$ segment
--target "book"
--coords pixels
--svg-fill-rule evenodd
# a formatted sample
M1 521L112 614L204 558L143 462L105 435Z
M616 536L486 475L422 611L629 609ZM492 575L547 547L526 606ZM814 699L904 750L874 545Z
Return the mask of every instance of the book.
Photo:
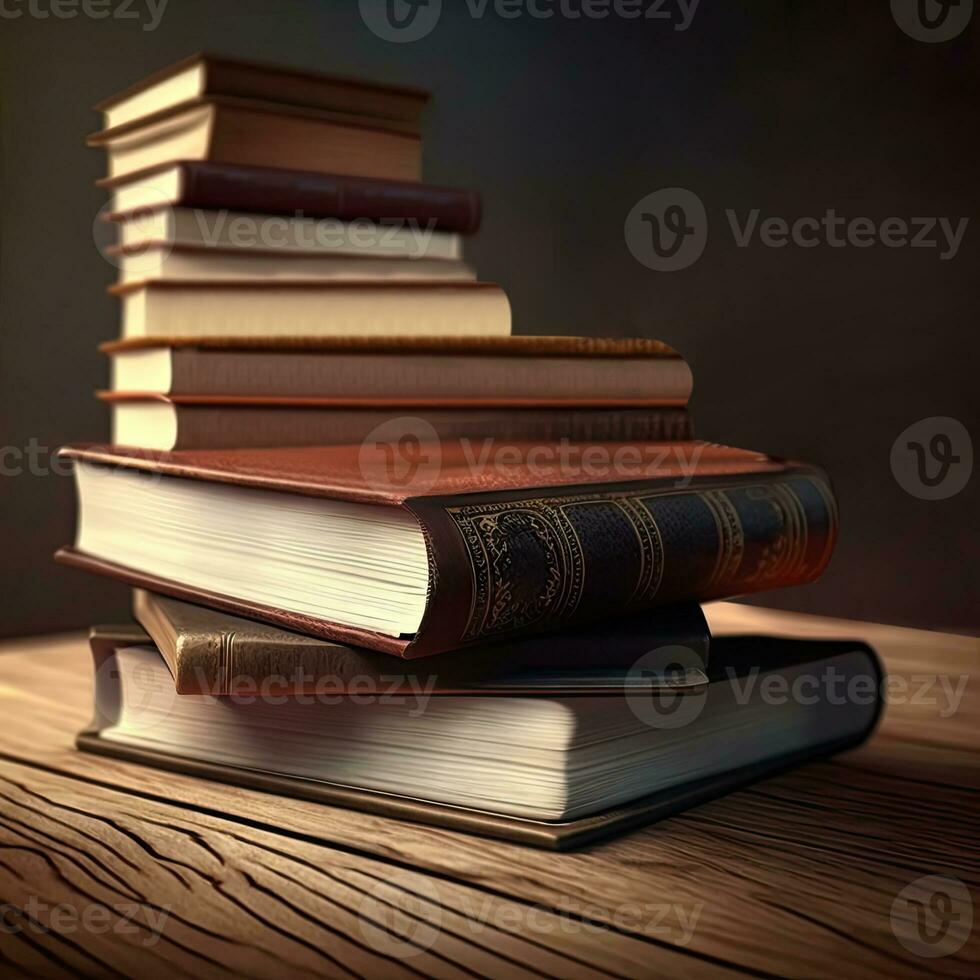
M132 611L170 670L176 694L243 695L264 690L280 694L315 693L318 689L354 694L364 679L384 684L387 691L397 695L424 690L430 693L489 696L550 693L574 694L648 691L652 688L695 690L708 683L703 671L709 659L710 633L700 606L689 604L626 617L588 627L474 649L463 659L448 653L413 662L396 661L386 654L306 636L135 588ZM664 658L658 669L633 670L635 663L653 649L682 648L685 664Z
M171 245L162 242L111 248L106 252L113 257L120 271L119 284L130 285L150 281L302 281L384 281L419 280L475 281L475 269L461 261L436 258L411 258L407 255L386 256L371 252L349 254L341 252L307 254L296 250L217 248L206 246Z
M62 453L74 461L80 512L75 546L58 552L61 561L150 590L305 633L411 659L680 602L695 602L803 583L817 578L829 562L837 534L837 509L828 481L819 469L743 450L703 443L530 443L445 441L435 444L397 434L358 445L166 453L106 446L67 447Z
M415 87L383 84L317 72L305 71L257 62L199 53L157 71L119 93L99 103L95 108L103 114L105 128L114 128L207 96L256 99L295 106L365 115L403 123L417 130L421 114L430 97L428 92Z
M284 168L403 181L421 180L422 143L419 135L364 117L227 97L205 97L93 134L88 139L88 146L107 150L109 178L123 177L158 166L188 160Z
M613 695L459 697L434 695L426 699L387 696L366 685L360 698L337 696L333 689L323 698L175 696L172 678L160 654L139 630L97 630L92 643L96 677L95 720L76 740L79 749L221 782L554 850L580 847L685 810L779 772L860 744L873 730L881 711L882 670L872 649L862 643L741 637L714 639L707 685L691 691L624 689ZM807 696L778 695L806 685Z
M107 342L99 348L111 358L112 390L180 395L226 395L332 399L337 404L383 403L408 408L423 405L486 407L637 406L686 407L693 389L693 374L684 359L668 345L653 340L564 337L420 337L140 338Z
M109 257L152 249L192 249L234 253L243 256L273 252L277 255L306 258L351 255L414 260L433 259L460 261L463 256L461 235L435 229L431 222L401 222L397 218L394 224L361 220L320 219L298 215L283 217L233 211L193 209L182 207L140 211L117 221L119 242L105 249Z
M111 193L109 219L120 221L149 210L179 209L296 216L300 214L312 218L335 218L346 222L361 219L391 223L412 223L443 232L471 234L479 229L481 217L481 198L475 191L435 186L415 181L394 181L300 170L185 160L163 164L117 178L106 178L97 182Z
M693 439L692 419L684 409L667 408L533 407L457 405L453 406L359 402L355 404L340 404L330 399L275 396L172 396L101 391L98 396L111 406L113 442L120 445L159 450L192 450L361 443L384 426L404 427L408 433L421 431L439 439L504 440L556 443L562 440L640 442Z
M511 332L510 304L504 291L494 283L458 281L386 281L380 282L281 280L272 281L188 280L152 280L111 287L110 292L122 301L122 337L165 336L206 336L361 335L368 334L441 336L463 334L506 336Z

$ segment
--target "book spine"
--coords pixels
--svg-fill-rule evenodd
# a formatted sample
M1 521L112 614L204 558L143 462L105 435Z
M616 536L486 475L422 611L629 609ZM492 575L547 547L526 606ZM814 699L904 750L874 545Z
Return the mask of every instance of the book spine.
M481 200L476 192L403 183L340 177L297 171L281 171L271 167L253 171L242 168L186 162L183 167L183 188L179 203L182 207L277 214L294 216L298 213L315 218L333 218L345 221L361 219L390 223L413 222L425 229L470 235L479 229L481 218Z
M625 488L623 484L558 495L539 492L505 491L458 498L416 497L405 502L423 526L429 550L431 587L426 614L407 656L424 656L452 648L614 616L679 601L705 601L806 583L817 578L828 564L837 535L837 508L829 483L820 471L800 470L754 478L695 480L693 485Z
M176 693L221 696L335 694L366 677L384 682L387 693L413 693L404 667L388 654L301 638L269 626L244 624L244 629L223 628L220 614L195 618L194 622L174 623L174 613L154 612L153 604L161 601L137 590L143 597L139 619L149 619L148 630L173 675ZM561 686L552 687L549 671L576 671L586 676L600 669L628 669L653 646L682 646L692 660L684 666L704 668L708 664L710 635L703 613L698 605L683 605L665 610L653 621L649 613L566 633L527 637L474 651L464 658L440 657L426 661L419 673L433 679L432 693L479 693L482 682L497 682L497 694L505 677L523 695L532 690L529 678L537 673L540 690L561 692ZM175 642L167 642L166 632L176 633ZM161 620L171 628L158 628Z
M176 658L175 687L178 694L199 694L215 696L235 695L252 697L264 694L275 697L318 693L326 695L344 690L352 680L364 677L378 678L397 673L398 662L387 655L340 645L307 643L264 637L259 633L200 629L180 635Z
M246 404L225 406L183 405L177 407L178 431L175 449L186 450L337 444L355 444L363 441L380 426L400 427L424 424L441 440L465 439L473 443L504 440L516 442L600 441L649 442L693 440L691 416L683 409L554 409L546 410L524 409L386 409L282 405L259 406ZM473 445L473 452L479 456L481 445Z

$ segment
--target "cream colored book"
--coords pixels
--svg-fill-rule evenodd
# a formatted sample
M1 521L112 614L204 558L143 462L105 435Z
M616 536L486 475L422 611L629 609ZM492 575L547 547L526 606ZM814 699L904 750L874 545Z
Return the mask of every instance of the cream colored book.
M279 280L266 282L218 280L202 281L156 279L111 287L122 303L122 334L124 338L163 336L351 336L508 336L512 330L510 306L505 291L494 283L433 281L381 282Z
M350 254L340 252L310 255L294 252L171 246L161 243L118 250L115 257L121 285L152 279L156 280L251 281L302 280L319 281L403 281L424 280L475 281L477 272L464 262L451 260Z
M157 71L95 106L103 115L105 128L116 128L206 96L247 98L287 105L375 117L417 132L421 114L429 98L429 92L415 87L388 84L202 53L197 54Z
M555 849L577 846L677 813L777 773L858 745L872 732L881 710L882 673L873 650L860 643L741 637L713 641L708 683L684 691L659 687L568 696L564 691L466 696L437 693L441 673L381 680L366 670L358 680L357 695L346 694L345 677L333 675L316 694L287 698L279 685L262 688L254 676L237 679L235 695L177 694L166 660L140 631L102 628L92 635L96 685L94 721L76 743L82 750L255 789ZM774 699L765 692L803 687L813 695ZM837 678L834 689L869 692L868 696L835 697L829 678Z
M391 124L370 119L250 100L209 97L177 105L171 109L91 135L87 145L108 150L108 178L117 178L175 161L194 160L284 168L403 181L421 180L421 139L416 135L391 128Z
M166 173L119 189L113 196L113 212L138 212L118 221L118 249L124 251L160 246L235 250L239 254L270 252L280 255L310 256L348 254L390 258L463 260L462 235L435 230L425 221L400 220L387 223L364 220L347 222L336 219L164 206L159 205L171 192Z

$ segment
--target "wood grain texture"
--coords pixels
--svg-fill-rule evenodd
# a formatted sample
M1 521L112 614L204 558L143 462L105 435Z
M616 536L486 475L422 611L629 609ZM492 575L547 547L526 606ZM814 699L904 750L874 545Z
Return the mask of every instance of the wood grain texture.
M927 961L906 951L892 933L888 912L900 889L923 874L954 875L978 895L980 814L975 745L980 711L976 675L980 644L969 638L796 617L725 604L707 610L715 631L762 630L865 638L876 646L893 676L962 675L968 679L957 711L945 718L942 703L894 703L888 707L879 733L867 746L829 763L814 764L590 851L557 855L205 782L75 753L70 744L91 713L90 664L83 637L62 637L0 648L0 843L0 896L42 880L54 897L69 887L133 889L159 905L174 896L217 936L212 939L177 920L155 951L174 972L227 969L257 976L275 968L334 975L330 960L315 961L314 936L341 951L343 968L365 976L388 971L375 943L350 946L354 882L370 893L372 874L388 903L412 902L413 923L456 909L430 951L394 964L436 974L513 975L518 965L540 975L714 975L732 969L768 976L975 976L980 970L980 950L974 937L954 956ZM55 950L64 969L78 968L78 957L95 953L126 974L124 937L85 937L73 947L53 938L12 944L0 935L0 954L26 972L43 973ZM237 874L252 874L236 912L194 834L200 834ZM278 938L258 927L264 958L209 953L254 935L247 923L253 910L283 930ZM136 869L110 860L105 841L135 861ZM69 836L75 820L66 809L80 819L89 836ZM251 867L274 860L280 876ZM136 851L112 834L137 835ZM200 951L215 958L216 965L193 961ZM50 853L56 872L37 853Z
M65 972L115 972L133 976L161 970L196 976L432 976L597 977L609 972L626 977L647 976L649 949L643 941L611 933L457 883L306 841L290 839L237 822L103 788L4 761L0 765L0 885L4 900L30 912L35 897L33 922L50 927L55 906L79 912L61 933L26 926L3 940L3 955L25 964L34 952ZM689 968L682 954L669 952L662 973ZM83 927L94 906L106 910L98 929ZM699 976L724 976L729 971L704 967L691 963Z

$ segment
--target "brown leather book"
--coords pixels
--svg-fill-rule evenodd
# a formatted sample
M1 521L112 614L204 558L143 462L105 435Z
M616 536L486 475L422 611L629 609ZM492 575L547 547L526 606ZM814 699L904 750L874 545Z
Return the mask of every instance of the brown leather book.
M203 160L211 162L285 168L399 181L421 180L422 145L420 136L387 122L364 117L244 99L208 96L173 106L155 114L90 135L87 145L108 150L109 178L117 178L181 160Z
M703 672L709 656L710 633L700 606L691 604L625 617L587 627L478 648L461 659L449 653L413 662L399 662L384 654L303 635L138 589L133 592L133 614L150 636L172 674L177 695L247 696L264 690L277 694L314 693L328 689L338 693L356 692L361 677L382 683L391 695L423 690L433 695L513 696L582 695L622 696L658 690L698 690L707 682ZM632 670L637 661L654 648L683 648L686 664L662 662L663 672Z
M659 341L558 337L509 337L495 338L354 338L148 338L106 343L100 348L111 357L113 391L148 392L171 395L324 398L340 405L383 403L407 408L426 405L489 407L685 407L694 386L690 368L677 352Z
M527 442L589 441L654 442L693 439L693 423L685 409L557 406L479 405L460 399L443 403L418 399L340 400L312 397L163 395L147 393L101 392L97 395L111 407L113 443L146 449L197 450L361 443L384 425L443 439L504 440Z
M97 183L112 193L110 220L123 220L136 213L173 207L266 214L304 215L315 218L335 218L344 222L362 219L389 223L415 221L422 227L463 234L477 232L481 218L481 200L478 192L430 185L414 181L392 181L300 170L198 161L166 163L119 178L104 179Z
M103 114L105 128L114 128L205 96L219 96L262 100L292 106L370 116L404 124L418 130L421 113L430 97L428 92L415 87L385 84L204 53L198 53L158 71L95 106Z
M76 739L80 750L255 790L553 850L581 847L668 817L788 769L855 746L871 735L881 711L882 671L873 650L859 642L726 637L714 641L707 684L680 697L673 691L621 696L539 696L399 698L365 685L368 697L327 697L247 699L176 696L167 670L145 633L134 626L94 629L91 640L95 671L94 721ZM766 699L763 691L788 689L805 680L808 697ZM872 697L839 698L844 689L875 692Z
M825 570L837 535L837 510L827 478L817 469L760 454L706 443L590 444L426 442L405 433L381 434L359 446L165 453L100 446L70 447L63 452L74 460L81 507L75 547L58 553L61 560L161 593L317 636L413 658L686 601L699 601L809 582Z

